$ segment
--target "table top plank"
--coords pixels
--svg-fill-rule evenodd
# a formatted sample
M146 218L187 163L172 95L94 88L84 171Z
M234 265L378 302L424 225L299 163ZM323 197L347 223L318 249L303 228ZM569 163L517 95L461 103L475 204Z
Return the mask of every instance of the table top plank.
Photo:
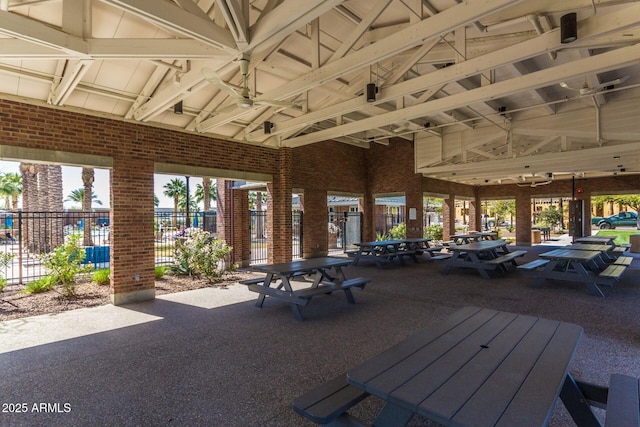
M601 251L593 251L573 249L557 249L550 251L539 254L539 258L550 259L563 260L588 261L592 259L601 255Z
M320 257L316 258L311 258L289 262L266 265L258 265L250 267L253 270L259 272L286 275L308 271L313 271L319 268L325 268L343 266L351 264L353 260L347 258L331 257Z
M432 413L436 412L445 415L446 419L451 419L468 401L479 389L495 388L494 383L496 379L495 372L500 369L504 359L514 352L514 347L518 346L536 324L536 318L528 316L517 316L505 329L481 351L468 363L457 372L456 376L442 386L419 405L419 411L426 413ZM507 384L500 384L497 390L491 390L490 393L505 393L504 407L508 402L507 397L509 392L513 395L513 390L508 390ZM497 407L494 403L492 410L482 409L484 415L495 418L501 411L496 414ZM522 369L530 369L530 364L523 363L517 368Z
M425 346L447 333L459 327L469 320L476 320L473 316L477 316L481 309L474 307L467 307L455 313L444 321L439 323L432 328L424 329L411 336L392 347L388 351L380 353L370 359L365 363L349 370L346 376L356 378L362 383L367 382L385 372L387 366L392 365L405 358L409 357L417 352ZM496 314L484 309L480 315L485 322Z
M526 424L535 421L532 425L546 425L550 419L552 411L548 411L547 416L544 420L537 420L533 414L543 414L547 408L553 408L563 384L576 348L583 334L583 328L577 324L561 323L533 369L524 382L508 408L503 415L498 425L503 427ZM521 417L528 410L528 418ZM552 379L555 379L555 383L551 383Z
M490 250L499 248L507 246L507 242L501 239L499 240L483 240L460 245L453 246L449 249L452 251L465 252L475 251L476 252Z
M502 419L504 413L513 403L513 397L518 394L524 381L529 378L556 332L560 322L543 319L538 319L530 330L516 345L491 376L475 392L473 396L455 416L454 420L463 424L494 425ZM528 390L529 405L522 407L516 415L528 421L523 425L540 425L545 424L535 419L540 417L540 413L547 415L548 409L553 407L553 400L544 399L545 404L542 408L538 403L541 397L547 396L549 392L546 383L541 383L537 389ZM552 388L552 399L557 395L557 388ZM564 380L564 373L557 375ZM547 377L548 381L556 377ZM486 409L489 404L490 410Z
M576 325L523 315L469 307L434 327L422 331L375 357L348 371L347 376L351 384L387 401L391 408L402 408L446 425L492 426L497 425L546 425L568 372L568 366L582 334L582 328Z

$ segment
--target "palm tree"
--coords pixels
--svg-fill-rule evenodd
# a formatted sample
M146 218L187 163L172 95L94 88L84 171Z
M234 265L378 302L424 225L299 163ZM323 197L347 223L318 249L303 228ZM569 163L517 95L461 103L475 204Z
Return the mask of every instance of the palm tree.
M82 205L84 201L85 192L84 188L77 188L79 189L72 190L64 201L67 202L73 202ZM104 203L97 199L97 195L93 191L91 198L93 204L101 205Z
M59 165L48 165L48 187L42 187L47 189L48 199L48 210L51 212L61 212L64 210L63 199L62 167ZM64 235L59 231L63 230L64 224L64 218L60 215L56 215L55 219L53 219L49 232L47 251L48 252L64 244Z
M27 212L31 212L38 209L37 203L38 199L38 183L37 179L38 165L26 163L20 163L20 169L23 185L22 200L23 209ZM27 219L23 221L21 233L25 238L26 245L29 251L36 252L36 242L39 241L39 229L35 225L34 220L32 215L27 215Z
M18 206L18 198L22 192L22 179L21 174L10 172L2 175L0 178L0 195L5 198L5 208L10 209L17 210Z
M186 184L182 180L178 178L174 178L163 186L164 190L163 194L168 197L173 198L174 203L173 222L173 227L177 229L177 221L180 199L186 197Z
M92 240L91 228L91 216L90 216L92 201L95 196L93 193L93 183L95 178L94 169L83 167L81 176L83 183L83 191L82 208L84 220L83 234L84 246L93 246L94 244Z
M197 184L195 194L195 199L198 203L203 202L204 206L203 211L208 213L211 209L211 201L215 202L217 199L217 188L215 182L211 183L211 178L203 177L203 181L202 184Z

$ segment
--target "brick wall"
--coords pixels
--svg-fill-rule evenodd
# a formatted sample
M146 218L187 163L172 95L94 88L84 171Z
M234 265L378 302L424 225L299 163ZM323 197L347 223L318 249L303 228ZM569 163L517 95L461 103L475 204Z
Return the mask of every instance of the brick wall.
M455 218L451 216L454 197L491 198L515 198L519 204L517 243L530 242L530 214L524 206L532 196L570 197L573 186L584 188L586 194L639 193L640 187L638 176L627 176L559 181L532 189L508 185L476 187L431 179L415 174L412 142L396 138L387 146L372 144L369 150L331 141L295 148L275 149L220 140L204 136L65 111L54 108L0 100L0 140L2 145L49 151L45 153L34 151L31 160L57 159L61 163L72 164L75 158L66 153L107 156L113 159L112 184L112 275L111 292L114 300L122 301L153 293L153 164L157 162L273 175L273 183L269 184L269 209L268 234L271 262L291 260L291 194L294 188L300 188L317 199L313 204L321 205L320 198L331 192L363 194L363 241L375 238L373 215L375 194L405 192L409 208L416 205L418 215L422 215L420 200L425 192L452 196L444 205L445 239L452 230ZM326 204L322 214L305 221L305 234L310 233L313 239L324 244L321 236L326 235ZM240 240L238 251L233 257L242 261L246 259L245 241ZM245 218L235 223L234 234L246 235ZM240 210L246 198L233 199ZM223 233L231 232L222 226Z

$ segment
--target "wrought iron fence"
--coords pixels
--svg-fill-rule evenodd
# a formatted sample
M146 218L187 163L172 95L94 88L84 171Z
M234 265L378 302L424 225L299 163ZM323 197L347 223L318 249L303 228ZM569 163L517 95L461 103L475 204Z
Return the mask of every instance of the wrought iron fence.
M216 236L217 231L216 222L216 212L204 212L190 213L188 219L184 212L176 212L175 211L156 211L154 221L155 266L166 265L170 265L174 263L174 257L177 243L185 234L186 225L189 224L191 228L198 228L209 232Z
M72 235L79 235L86 252L85 262L99 266L109 261L109 211L92 212L70 211L55 212L39 211L25 211L19 210L3 212L0 216L0 252L12 258L4 268L3 274L9 285L23 284L33 281L47 274L41 258L45 254L64 244L67 238Z
M375 228L376 234L382 235L386 235L392 228L401 224L405 222L405 215L393 214L377 214L375 221Z
M362 212L329 212L328 221L328 250L329 254L343 252L349 249L355 249L355 243L361 242L361 222Z
M110 255L109 236L110 230L109 211L90 212L72 211L53 212L43 211L23 211L19 210L0 213L0 252L12 259L0 271L7 280L9 285L20 285L28 283L44 276L48 273L43 264L43 255L64 244L67 238L72 235L81 235L81 243L85 248L85 263L93 265L97 268L108 268ZM154 220L155 265L173 265L177 241L183 236L186 224L208 231L216 235L216 212L192 213L187 221L185 213L169 211L157 211ZM251 263L263 263L267 261L266 212L251 211ZM293 259L302 258L302 211L293 211Z
M259 211L251 210L250 215L250 264L262 264L268 262L267 220L267 211ZM298 259L302 258L303 248L302 244L303 238L303 212L295 209L292 213L292 259Z

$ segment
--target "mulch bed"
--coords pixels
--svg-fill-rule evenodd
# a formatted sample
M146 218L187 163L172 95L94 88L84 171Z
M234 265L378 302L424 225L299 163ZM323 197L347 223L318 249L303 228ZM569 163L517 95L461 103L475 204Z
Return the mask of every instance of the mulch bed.
M61 294L59 289L40 294L26 294L14 287L0 294L0 321L4 321L45 314L51 314L80 308L100 306L110 304L109 291L109 286L100 286L86 279L82 279L78 281L76 297L66 297ZM155 282L156 295L160 295L208 287L225 287L238 281L252 277L250 273L240 272L234 272L226 275L219 282L211 284L207 279L187 276L177 276L168 274Z

